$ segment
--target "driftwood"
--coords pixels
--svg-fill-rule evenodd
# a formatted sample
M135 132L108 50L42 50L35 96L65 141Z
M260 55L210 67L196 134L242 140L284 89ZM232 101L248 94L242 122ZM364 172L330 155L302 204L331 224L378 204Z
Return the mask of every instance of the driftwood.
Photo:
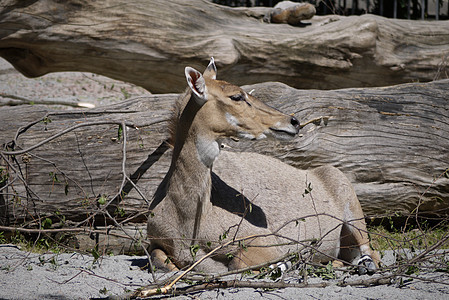
M0 194L0 220L4 225L25 221L37 224L47 215L56 220L64 215L65 221L81 222L111 202L109 213L120 221L126 219L136 223L145 222L151 196L167 170L171 151L164 141L167 137L166 122L170 114L170 108L176 98L176 93L133 98L108 107L88 110L52 111L44 106L0 107L0 143L5 146L1 159L3 189ZM331 91L316 91L298 90L279 83L265 83L245 87L248 91L254 89L253 95L286 112L294 113L301 122L326 116L320 125L311 123L305 126L295 140L287 142L265 140L254 142L227 142L233 151L254 151L273 156L299 168L310 168L329 163L339 168L352 180L367 217L374 217L384 214L419 212L430 214L447 214L449 205L449 180L447 172L449 165L449 124L448 119L449 79L435 82L408 84L382 88L351 89ZM26 149L72 126L79 127L28 152L11 154L4 151ZM134 181L138 189L128 182L124 182L123 202L118 191L123 182L122 169ZM105 226L104 218L95 218L95 226ZM126 151L126 164L122 167L123 151ZM20 128L16 144L11 142ZM123 123L127 124L126 130L121 130ZM97 217L106 215L98 212Z
M449 50L449 21L431 22L389 19L372 15L344 17L338 16L315 17L310 20L311 26L296 27L285 24L268 24L261 21L270 8L253 8L237 9L217 5L205 0L164 0L62 1L41 0L35 1L6 0L0 6L0 54L25 75L33 77L56 71L89 71L136 84L156 93L167 92L180 92L184 84L183 69L186 64L199 69L213 55L220 70L220 78L240 85L269 81L280 81L297 88L331 89L349 87L383 86L419 80L426 81L436 78L448 78L446 61Z

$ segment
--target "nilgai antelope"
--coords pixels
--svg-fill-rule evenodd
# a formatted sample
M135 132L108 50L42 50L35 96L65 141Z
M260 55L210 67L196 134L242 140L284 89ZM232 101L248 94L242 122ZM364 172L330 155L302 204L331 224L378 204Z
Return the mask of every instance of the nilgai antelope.
M225 81L216 80L216 68L213 58L203 74L190 67L184 68L188 86L187 90L176 102L172 124L172 138L174 146L170 168L156 192L150 207L152 211L148 223L148 235L151 242L151 253L155 266L171 270L185 267L206 254L219 245L231 240L251 236L237 245L226 247L206 258L195 268L199 271L218 272L251 266L274 260L289 252L293 253L314 244L314 259L324 262L338 258L351 264L357 258L364 272L375 272L378 255L370 247L362 210L356 195L348 179L336 168L329 166L320 167L312 170L300 170L273 158L253 153L237 153L221 150L221 140L225 138L258 140L270 136L277 138L295 137L301 126L296 118L273 109L240 88Z

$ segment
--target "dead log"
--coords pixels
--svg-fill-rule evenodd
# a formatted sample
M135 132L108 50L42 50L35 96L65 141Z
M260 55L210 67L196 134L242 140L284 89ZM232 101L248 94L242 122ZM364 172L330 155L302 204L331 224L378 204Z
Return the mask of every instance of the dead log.
M220 6L205 0L181 0L167 1L159 0L67 1L40 0L34 1L6 0L0 6L0 54L24 74L31 77L59 71L89 71L136 84L156 93L167 92L180 92L184 84L183 69L186 64L200 69L210 56L214 56L220 70L220 78L240 85L271 81L280 81L297 88L331 89L350 87L382 86L415 81L427 81L437 78L448 78L447 58L449 51L449 21L431 22L389 19L372 15L345 17L336 16L314 17L310 26L296 27L285 24L268 24L261 21L268 8L237 9Z
M0 107L0 142L3 146L1 165L3 187L0 194L0 223L12 225L25 222L38 225L47 217L53 220L80 222L87 219L91 226L105 226L110 215L120 221L145 222L150 198L169 166L170 150L164 142L167 136L166 124L176 93L135 98L103 108L85 110L55 111L43 106ZM443 215L448 213L449 203L449 121L449 79L435 82L407 84L383 88L350 89L330 91L298 90L279 83L268 83L246 86L247 90L254 89L254 95L283 111L294 113L301 122L325 116L326 123L306 125L295 140L287 142L264 140L256 142L227 142L235 151L254 151L273 156L299 168L310 168L325 164L331 164L341 169L352 180L367 217L374 217L385 214L418 212ZM28 148L72 126L78 127L32 150L12 155L4 152ZM124 193L117 194L123 181L123 150L126 154L125 174L134 182L138 189L128 182L124 182ZM107 215L103 209L109 202L113 204ZM126 130L121 129L122 121L127 123ZM14 143L16 132L20 133ZM126 137L125 148L122 143Z

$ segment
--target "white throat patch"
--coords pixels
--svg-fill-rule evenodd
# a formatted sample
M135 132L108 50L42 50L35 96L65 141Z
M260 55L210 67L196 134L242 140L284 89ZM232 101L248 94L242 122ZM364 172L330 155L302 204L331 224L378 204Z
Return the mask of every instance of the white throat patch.
M198 137L197 141L196 142L197 151L200 161L206 166L210 168L211 168L213 163L218 156L220 152L220 148L219 144L215 141L204 138Z

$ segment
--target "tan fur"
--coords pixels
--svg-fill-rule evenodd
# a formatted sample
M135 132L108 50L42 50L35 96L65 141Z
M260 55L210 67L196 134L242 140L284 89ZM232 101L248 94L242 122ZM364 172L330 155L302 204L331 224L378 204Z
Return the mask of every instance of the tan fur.
M222 151L217 161L219 141L227 137L239 138L244 137L262 138L269 134L290 136L297 133L299 126L296 119L267 106L257 99L245 93L238 87L223 81L215 80L213 59L204 73L204 80L195 70L186 68L186 75L190 87L177 103L173 156L169 171L155 194L151 208L154 215L148 218L148 234L155 259L159 259L158 265L163 264L161 250L180 268L185 267L217 246L234 238L260 235L222 250L218 254L200 264L196 269L209 272L216 272L257 264L274 259L288 252L298 251L310 245L310 240L315 239L317 250L314 256L318 261L328 261L342 254L348 263L359 254L367 254L376 259L376 255L370 248L361 207L350 183L342 173L333 167L328 166L308 171L299 170L273 158L253 153L235 153ZM243 95L242 101L231 100L237 95ZM341 242L348 250L339 251ZM307 187L311 187L312 191L306 194ZM342 232L349 236L342 237Z

